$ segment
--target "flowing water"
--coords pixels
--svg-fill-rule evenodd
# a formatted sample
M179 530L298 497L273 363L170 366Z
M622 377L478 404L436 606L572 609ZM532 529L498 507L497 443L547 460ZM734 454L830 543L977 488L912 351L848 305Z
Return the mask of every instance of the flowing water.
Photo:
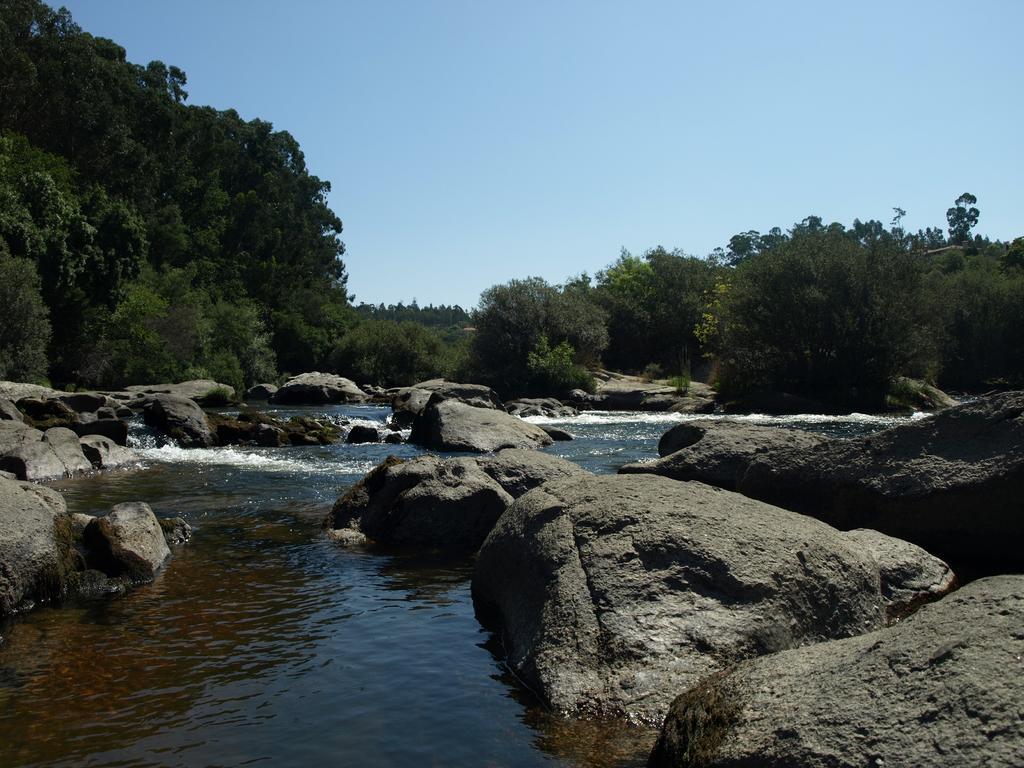
M339 494L390 453L408 458L421 452L408 445L344 445L298 448L185 450L157 444L138 426L133 429L144 467L55 483L73 512L100 513L125 500L145 500L163 517L182 517L196 529L192 541L178 548L155 582L120 596L73 601L59 607L43 607L0 625L0 766L239 766L243 765L450 766L642 766L655 734L615 722L570 721L549 713L503 667L500 645L474 619L469 587L472 565L342 550L326 541L320 523ZM591 412L568 420L530 419L568 429L577 439L548 449L595 472L613 472L625 462L655 459L657 438L683 415ZM794 426L840 436L860 434L899 422L900 417L739 417L752 422ZM382 422L390 410L366 405L320 409L327 418ZM291 408L278 413L311 413L309 408Z

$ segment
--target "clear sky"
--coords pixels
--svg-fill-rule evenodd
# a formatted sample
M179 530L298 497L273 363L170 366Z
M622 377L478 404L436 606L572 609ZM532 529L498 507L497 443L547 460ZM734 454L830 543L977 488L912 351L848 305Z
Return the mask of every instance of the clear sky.
M475 304L481 290L512 278L538 275L556 283L583 271L594 273L614 260L623 246L636 254L658 244L703 256L741 230L788 226L810 214L847 223L854 218L890 220L893 206L905 208L907 228L945 225L945 210L965 190L979 197L979 232L1004 240L1024 234L1024 1L962 2L540 2L261 0L65 0L81 27L122 44L132 62L164 61L187 71L189 103L236 109L245 118L262 118L297 137L312 173L332 183L331 206L344 222L350 290L359 301Z

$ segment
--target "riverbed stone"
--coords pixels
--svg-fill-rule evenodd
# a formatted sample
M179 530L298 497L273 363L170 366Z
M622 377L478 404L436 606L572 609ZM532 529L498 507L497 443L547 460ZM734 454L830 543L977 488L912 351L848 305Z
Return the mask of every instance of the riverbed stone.
M278 390L278 386L268 383L261 383L250 387L246 392L246 400L258 400L262 401L269 400Z
M184 448L209 447L216 443L205 413L199 405L192 400L174 395L156 394L144 412L144 419L147 424L162 431Z
M346 438L346 443L351 444L377 443L381 442L380 434L377 428L371 426L358 424L351 427Z
M125 574L136 580L151 580L170 554L161 525L149 505L143 502L126 502L114 506L108 514L97 518L87 526L83 539L101 569L110 576Z
M444 399L455 400L468 405L480 408L503 410L504 406L500 398L493 389L485 385L455 382L444 379L432 379L414 384L413 389L423 390L431 393L435 393Z
M514 499L551 480L583 477L591 474L582 468L579 464L551 454L535 450L508 448L495 453L475 458L481 469L493 479Z
M522 398L506 403L505 411L520 418L535 417L540 417L564 419L578 415L578 410L570 405L566 405L554 398Z
M80 438L89 435L100 435L105 437L120 446L126 446L128 437L128 424L123 420L116 418L97 418L91 421L72 425L71 428Z
M70 429L62 427L56 427L44 431L44 440L50 447L64 466L64 475L73 475L93 470L91 462L86 458L78 435Z
M74 570L74 552L72 544L71 522L62 496L54 490L33 484L0 478L0 616L10 615L28 602L55 598L64 594Z
M859 634L886 625L886 603L881 592L878 562L864 546L819 521L699 483L686 483L655 476L613 475L553 480L517 499L497 523L480 549L472 584L474 602L483 625L501 632L512 670L551 707L570 714L615 714L650 723L659 723L675 693L740 660L810 643Z
M708 421L702 420L677 425L664 434L659 442L658 451L662 458L652 462L639 462L622 466L618 472L625 474L655 474L678 480L696 480L730 490L736 490L746 469L756 457L769 456L778 451L793 448L801 449L812 448L827 441L825 437L802 430L763 426L731 421Z
M103 435L87 435L79 439L84 454L94 469L109 469L131 465L138 461L138 457L135 451L116 443Z
M11 420L20 422L24 420L24 416L12 401L6 398L0 397L0 420Z
M372 471L337 501L325 526L334 538L344 543L371 542L387 546L412 546L455 554L467 554L476 550L498 518L511 502L511 497L470 458L443 458L427 455L404 462L391 457Z
M448 451L492 452L505 448L537 448L551 445L552 439L537 426L499 410L471 406L459 401L447 399L435 394L431 398L423 412L413 423L410 442L435 450Z
M223 393L227 393L229 399L233 400L237 397L234 388L229 385L206 379L198 379L175 383L133 385L126 388L126 392L137 397L149 395L168 395L186 399L202 404L208 401L215 405L220 403L223 397Z
M722 768L742 765L859 768L866 766L1024 766L1024 720L1021 716L1024 686L1021 664L1024 651L1024 576L1009 575L977 580L892 627L864 635L786 651L740 663L732 670L704 679L674 701L648 765L654 768Z
M0 469L13 473L19 480L37 481L61 478L69 473L69 468L55 450L55 444L71 461L71 473L84 470L73 450L67 449L66 445L59 434L53 436L51 440L47 440L43 432L33 428L23 422L9 421L0 421Z
M315 372L308 372L291 378L286 382L269 398L271 403L282 404L308 404L361 403L366 402L369 398L352 380L334 374Z
M818 518L841 529L868 528L913 542L950 563L982 574L1023 568L1021 500L1024 496L1024 392L1016 391L989 396L861 438L825 441L813 446L792 446L755 457L744 472L737 489L747 495Z

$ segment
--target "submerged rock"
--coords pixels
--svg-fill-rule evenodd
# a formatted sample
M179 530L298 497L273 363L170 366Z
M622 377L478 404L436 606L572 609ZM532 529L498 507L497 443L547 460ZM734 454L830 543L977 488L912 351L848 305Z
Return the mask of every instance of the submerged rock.
M739 660L810 643L862 633L885 626L887 603L881 591L879 563L863 544L816 520L699 483L683 483L659 477L586 476L547 483L519 498L495 525L479 552L472 588L478 615L484 625L501 631L511 668L548 704L561 712L623 715L648 722L659 722L676 692Z
M329 373L309 372L291 378L269 397L270 402L278 404L315 404L348 403L364 403L370 398L349 379Z
M506 448L535 448L551 445L552 439L537 426L499 410L475 407L456 400L446 400L434 394L421 415L414 420L410 441L428 448L443 451L491 452Z
M1024 576L1000 576L974 582L893 627L857 637L813 645L743 662L730 671L703 680L674 701L648 765L654 768L719 767L743 765L848 768L890 765L957 765L1024 766L1024 721L1019 714L1024 695L1024 675L1019 674L1024 645Z
M86 528L83 535L83 541L93 554L96 564L109 576L127 575L136 580L150 581L170 554L161 525L149 505L143 502L129 502L115 505L107 515L95 518Z
M376 443L381 442L381 438L378 430L374 427L366 425L357 425L351 427L346 438L346 443L351 444Z
M71 521L60 493L44 487L0 478L0 616L11 614L28 602L51 599L64 595L75 566L75 555L71 539Z

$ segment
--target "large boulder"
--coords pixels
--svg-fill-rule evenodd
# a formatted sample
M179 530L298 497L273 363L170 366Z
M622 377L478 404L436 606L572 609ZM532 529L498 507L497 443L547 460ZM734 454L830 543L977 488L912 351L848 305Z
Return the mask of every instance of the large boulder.
M91 469L91 465L82 452L77 436L66 428L53 428L44 433L22 422L10 421L0 421L0 470L12 473L20 480L36 481L55 479Z
M866 766L1024 766L1023 676L1020 671L1024 648L1024 576L998 576L976 581L891 628L860 636L786 651L741 663L731 671L705 679L677 698L673 703L648 765L654 768L710 768L731 766L862 768Z
M736 490L740 480L753 458L789 448L808 449L825 442L828 438L802 430L760 426L738 422L705 420L681 423L664 434L659 442L658 449L661 459L651 462L640 462L623 466L619 471L624 474L656 474L678 480L697 480L729 490Z
M442 379L433 379L415 384L412 388L437 394L446 399L456 400L474 407L502 410L504 407L497 393L492 389L484 385L453 382Z
M174 395L156 394L144 411L144 419L147 424L162 431L184 448L207 447L214 445L215 440L205 413L199 405L192 400Z
M68 427L79 422L80 418L77 412L56 398L51 400L31 398L23 398L17 402L17 407L25 416L25 420L33 426L42 430L57 426Z
M989 573L1024 568L1024 549L1020 547L1024 490L1024 392L1007 392L938 412L932 416L857 439L824 441L816 445L776 450L752 460L737 487L746 495L819 518L841 529L869 528L911 541L953 564Z
M495 526L479 552L471 589L478 614L485 626L501 631L511 669L550 706L563 712L623 715L651 723L659 722L676 692L742 659L880 628L886 624L887 603L881 591L879 562L855 540L821 522L699 483L683 483L664 478L615 475L553 480L517 499Z
M94 563L109 576L126 575L133 579L142 581L151 580L170 554L160 522L149 505L143 502L126 502L114 506L107 515L96 518L86 526L83 536L84 543L91 551Z
M509 448L493 454L481 456L475 459L481 469L493 479L513 498L517 498L548 481L586 476L591 474L576 463L548 453L534 450Z
M11 420L20 422L24 420L24 416L12 401L6 398L0 397L0 420Z
M457 554L468 554L478 549L498 518L514 499L549 480L590 474L572 462L533 450L507 449L493 455L444 459L436 456L421 456L405 462L390 456L339 499L324 524L333 538L344 544L365 544L369 540L379 544L413 546Z
M265 401L270 399L278 390L278 386L267 383L261 383L250 387L246 392L246 400L254 400Z
M607 371L600 371L596 373L597 384L595 393L591 394L575 389L571 399L582 407L593 409L628 411L670 411L688 413L707 413L714 410L714 393L706 384L692 381L684 393L663 383L646 381L639 377Z
M411 426L416 417L421 415L433 393L427 390L410 387L400 389L392 396L391 405L393 412L390 423L397 428L405 428Z
M28 602L59 597L66 591L70 574L74 574L75 556L72 544L71 523L63 498L56 491L36 485L0 478L0 617L12 613Z
M72 425L71 428L80 438L89 435L101 435L121 446L127 445L128 431L128 424L123 420L116 418L99 418L92 421Z
M405 462L389 458L348 491L335 505L325 525L335 538L344 543L359 543L366 541L389 546L413 546L458 554L474 552L513 499L470 458L443 459L435 456L421 456Z
M369 399L368 395L361 390L349 379L332 374L316 372L309 372L291 378L269 397L270 402L278 404L312 404L363 403Z
M444 399L435 393L423 412L413 423L410 442L435 450L450 451L490 452L506 448L537 448L549 445L554 441L537 426L499 410L471 406L456 400Z
M80 438L81 447L85 456L95 469L108 469L130 465L138 462L138 457L134 451L118 444L103 435L88 435Z
M381 442L381 438L379 430L374 426L356 424L351 427L346 437L346 443L351 444L377 443Z
M90 471L94 468L84 453L78 435L70 429L62 427L56 427L44 431L43 439L48 445L64 466L64 474L71 475Z
M233 400L237 397L234 388L229 385L206 379L202 379L176 383L138 385L128 386L125 391L130 394L137 396L164 394L191 400L201 404L208 403L214 405L222 403L224 399Z

